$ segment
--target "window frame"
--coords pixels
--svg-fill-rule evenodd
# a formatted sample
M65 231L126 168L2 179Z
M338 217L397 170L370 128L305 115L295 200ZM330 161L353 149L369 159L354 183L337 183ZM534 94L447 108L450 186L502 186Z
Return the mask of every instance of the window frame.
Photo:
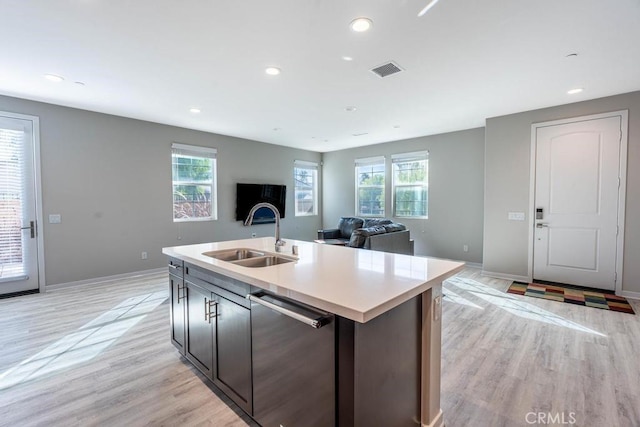
M171 152L172 184L171 188L172 192L172 218L174 223L213 221L218 219L217 182L218 184L217 173L217 148L199 146L177 143L172 143L171 148ZM210 215L206 217L197 217L175 218L175 187L179 185L205 185L211 187L211 194L210 198L211 210ZM176 180L174 158L177 156L211 160L211 182L196 181Z
M374 157L355 159L355 165L354 169L355 175L355 215L360 217L373 218L384 218L386 213L386 176L387 172L386 167L386 160L385 156L378 156ZM360 188L378 188L382 189L382 212L379 214L367 214L360 212ZM383 180L382 184L376 185L360 185L359 174L359 167L374 166L377 165L382 165L382 174Z
M319 168L318 163L309 161L295 160L294 163L293 173L294 189L294 216L298 217L313 216L317 216L319 211L318 200L318 190ZM311 213L298 210L298 182L297 177L298 175L297 170L306 170L312 172L313 180L311 189L313 202L313 208Z
M416 152L396 154L392 155L392 169L391 167L392 183L391 187L392 195L392 202L393 218L411 219L429 219L429 151L419 151L421 152ZM426 190L426 196L425 207L426 215L405 215L399 216L397 212L397 188L408 188L410 187L421 187ZM422 182L417 181L409 183L404 183L400 184L396 182L397 179L396 174L397 170L395 166L401 163L406 163L415 162L418 161L424 162L425 176L425 180Z

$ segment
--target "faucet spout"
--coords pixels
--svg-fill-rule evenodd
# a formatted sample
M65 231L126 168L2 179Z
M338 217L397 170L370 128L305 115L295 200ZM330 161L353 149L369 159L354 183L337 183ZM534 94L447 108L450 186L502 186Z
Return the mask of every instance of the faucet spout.
M262 202L253 206L250 211L244 223L245 226L249 226L252 225L254 216L257 210L261 208L268 208L274 213L275 217L275 248L276 252L281 252L282 248L286 242L280 239L280 214L277 208L272 204L266 202Z

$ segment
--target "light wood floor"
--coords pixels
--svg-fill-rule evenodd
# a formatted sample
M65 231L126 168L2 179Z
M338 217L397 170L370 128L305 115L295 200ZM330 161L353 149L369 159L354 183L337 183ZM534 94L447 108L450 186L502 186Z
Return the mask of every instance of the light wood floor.
M164 273L56 290L45 293L0 300L0 426L254 426L250 419L224 397L207 386L197 371L181 358L169 342L168 279ZM446 283L443 322L442 406L447 426L528 426L526 413L561 414L568 423L572 412L578 426L640 426L640 316L636 316L506 294L507 281L481 277L476 269L468 269ZM634 310L640 312L640 304L634 301Z

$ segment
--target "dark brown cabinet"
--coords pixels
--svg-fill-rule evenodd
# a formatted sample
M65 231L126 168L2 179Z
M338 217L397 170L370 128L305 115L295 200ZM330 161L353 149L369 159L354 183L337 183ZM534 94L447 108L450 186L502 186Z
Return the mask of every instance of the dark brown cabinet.
M236 303L242 301L235 302L220 296L216 295L217 306L215 334L215 359L214 382L226 394L230 397L245 411L252 414L251 338L251 319L249 307Z
M208 378L213 379L213 356L214 330L215 304L212 293L206 289L186 281L186 357Z
M210 272L206 272L187 263L184 267L184 279L174 275L175 269L170 268L172 337L172 342L188 360L239 406L249 414L253 412L252 399L251 329L250 303L245 297L251 287L247 284Z
M185 296L186 292L184 284L183 265L183 261L173 258L169 258L168 265L169 269L170 305L171 329L171 342L177 348L181 354L185 355Z

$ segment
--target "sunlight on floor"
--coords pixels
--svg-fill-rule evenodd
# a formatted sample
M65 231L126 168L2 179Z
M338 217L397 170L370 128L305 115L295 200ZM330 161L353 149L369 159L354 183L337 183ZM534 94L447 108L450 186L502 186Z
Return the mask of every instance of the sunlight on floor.
M62 338L35 355L25 360L18 365L6 371L0 375L0 390L46 375L60 372L64 369L92 359L103 351L168 298L167 292L163 291L130 298L71 333Z
M491 287L474 280L460 277L454 277L445 281L445 294L451 293L450 288L446 285L452 285L504 310L517 316L568 328L601 336L607 336L603 334L566 319L563 317L540 308L533 304L528 303L516 297L497 290ZM452 302L462 303L452 298Z

